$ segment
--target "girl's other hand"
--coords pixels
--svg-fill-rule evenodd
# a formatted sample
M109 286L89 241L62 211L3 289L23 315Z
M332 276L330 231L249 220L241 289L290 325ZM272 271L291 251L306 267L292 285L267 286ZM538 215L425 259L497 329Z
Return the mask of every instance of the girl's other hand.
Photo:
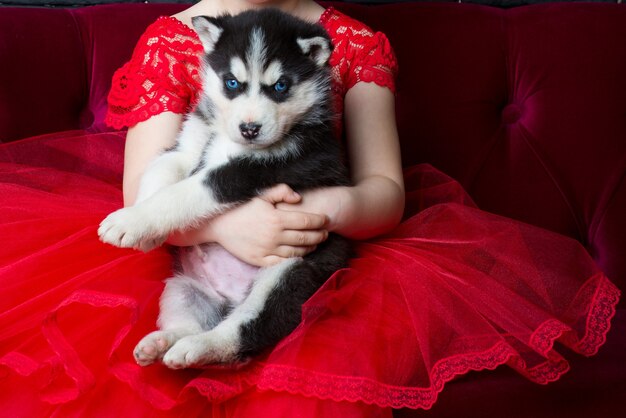
M263 267L275 264L287 258L303 256L314 250L316 246L326 240L328 233L326 229L327 219L325 215L295 211L277 209L276 205L280 203L297 204L303 198L286 185L282 184L265 191L262 195L211 220L210 225L214 239L235 256L248 263L256 266Z

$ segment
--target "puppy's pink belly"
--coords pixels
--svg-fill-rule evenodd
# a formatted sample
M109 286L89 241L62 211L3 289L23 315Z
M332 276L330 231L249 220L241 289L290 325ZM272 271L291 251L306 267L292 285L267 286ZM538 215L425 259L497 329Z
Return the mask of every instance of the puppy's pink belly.
M238 259L218 244L204 244L206 245L181 248L180 257L182 273L186 276L196 279L204 285L212 289L218 294L237 304L241 303L249 291L253 280L259 268L248 264Z

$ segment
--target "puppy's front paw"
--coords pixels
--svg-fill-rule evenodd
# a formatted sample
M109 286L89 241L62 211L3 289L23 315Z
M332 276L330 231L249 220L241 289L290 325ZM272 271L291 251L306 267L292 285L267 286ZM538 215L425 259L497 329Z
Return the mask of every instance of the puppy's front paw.
M149 221L149 217L142 213L134 207L129 207L118 210L112 213L103 220L98 230L98 235L103 242L122 248L134 248L144 251L148 251L162 244L166 240L166 235L154 230L154 228Z

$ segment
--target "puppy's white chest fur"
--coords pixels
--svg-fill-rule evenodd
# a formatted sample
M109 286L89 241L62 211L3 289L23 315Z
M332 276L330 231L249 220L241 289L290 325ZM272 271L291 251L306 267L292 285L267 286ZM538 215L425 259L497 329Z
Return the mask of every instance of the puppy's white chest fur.
M240 144L234 142L225 136L217 134L208 146L204 156L204 164L207 169L211 170L227 163L231 159L244 154L247 153L247 149Z
M233 141L224 134L214 127L208 125L195 115L191 115L185 122L181 133L178 139L179 145L186 155L190 155L201 156L203 168L209 171L227 163L231 159L249 152L246 147Z

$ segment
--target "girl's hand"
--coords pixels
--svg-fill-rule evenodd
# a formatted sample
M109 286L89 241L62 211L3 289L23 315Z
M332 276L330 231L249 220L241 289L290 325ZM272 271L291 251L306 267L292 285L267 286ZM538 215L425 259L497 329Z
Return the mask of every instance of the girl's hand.
M306 255L313 250L329 236L326 229L327 219L325 215L289 210L282 210L275 208L278 203L298 204L302 198L284 183L269 189L260 196L211 220L208 226L211 230L211 235L213 239L234 255L244 261L255 266L263 267L275 264L287 258Z

